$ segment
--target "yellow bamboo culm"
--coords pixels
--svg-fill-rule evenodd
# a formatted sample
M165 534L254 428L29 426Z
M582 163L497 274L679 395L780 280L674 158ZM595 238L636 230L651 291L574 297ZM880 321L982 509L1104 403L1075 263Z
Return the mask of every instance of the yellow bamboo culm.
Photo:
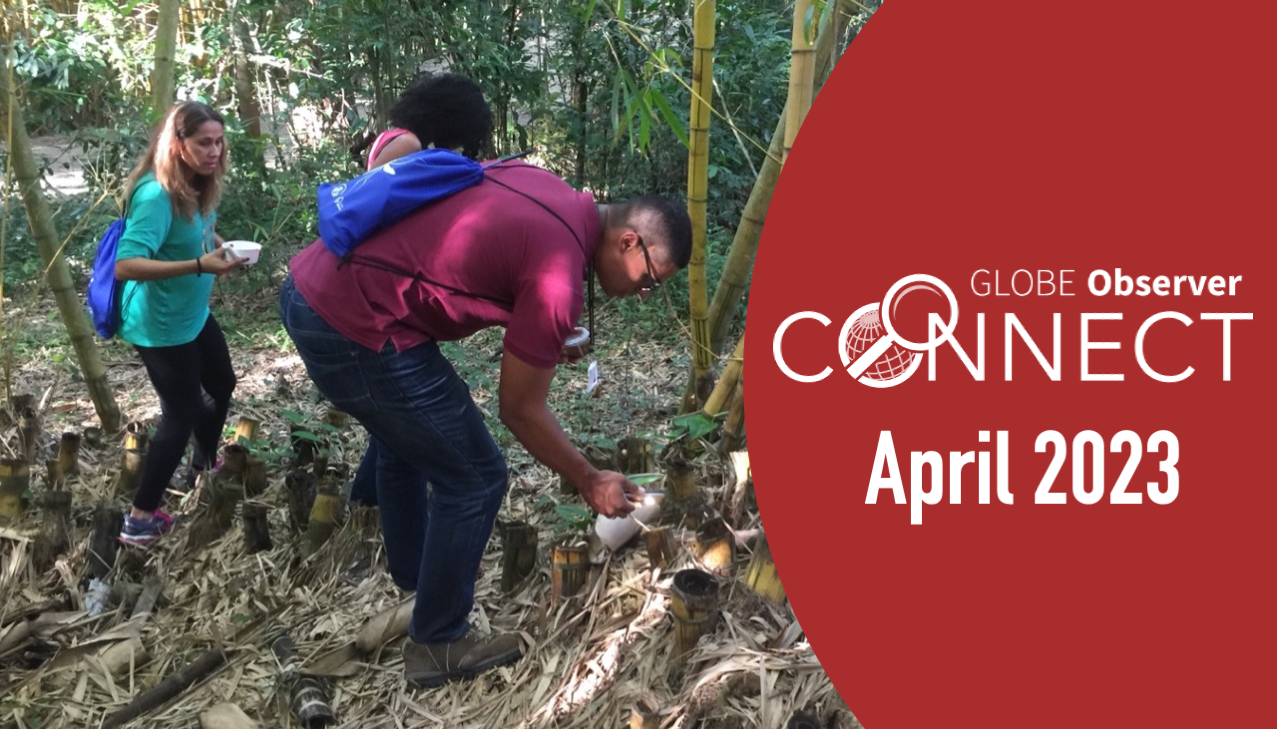
M716 11L716 0L696 0L694 7L693 29L694 43L692 94L689 125L688 210L692 225L693 248L688 271L693 363L693 381L698 384L688 392L682 408L683 413L697 409L697 388L710 371L715 353L710 347L706 266L709 129L711 118Z
M782 163L788 156L798 132L812 103L814 88L815 55L812 42L819 24L820 13L813 0L796 0L791 50L791 69L787 108L786 136Z
M710 323L711 351L718 352L726 342L740 300L748 286L766 214L781 171L781 162L784 155L789 103L779 118L768 149L742 214L711 304L709 317ZM823 77L833 65L837 29L828 23L817 37L815 52L816 74Z
M719 379L712 393L706 401L704 408L704 413L712 417L723 411L726 407L730 396L740 380L743 369L743 358L745 337L743 333L735 348L732 356Z
M777 604L783 604L786 598L786 594L765 536L764 534L759 540L752 557L745 579L746 585L755 593Z
M0 520L12 521L17 519L26 508L25 495L29 488L30 482L30 466L24 459L1 459L0 464Z

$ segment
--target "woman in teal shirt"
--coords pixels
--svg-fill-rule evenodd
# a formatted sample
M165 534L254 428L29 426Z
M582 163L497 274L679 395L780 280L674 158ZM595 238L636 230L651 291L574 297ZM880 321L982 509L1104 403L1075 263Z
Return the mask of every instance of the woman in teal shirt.
M136 347L159 397L162 411L130 513L126 515L120 538L126 544L144 546L171 529L173 519L160 508L165 491L193 434L196 445L192 466L196 473L213 467L236 380L225 339L208 306L214 277L236 269L245 259L227 259L214 229L218 204L228 163L222 115L199 102L183 102L170 110L144 156L127 179L123 196L128 206L126 230L117 247L116 276L122 283L120 336Z

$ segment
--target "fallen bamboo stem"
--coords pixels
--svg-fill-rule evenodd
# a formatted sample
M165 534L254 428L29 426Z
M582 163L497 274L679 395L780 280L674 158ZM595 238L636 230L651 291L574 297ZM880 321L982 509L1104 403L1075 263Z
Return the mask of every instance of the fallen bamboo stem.
M124 707L107 717L100 726L100 729L115 729L161 706L176 697L193 684L207 677L220 668L229 660L232 651L221 649L210 649L200 656L163 680L154 687L142 693Z
M321 729L335 720L335 715L329 705L324 684L317 680L300 674L300 667L291 637L285 633L272 641L271 648L279 662L281 671L280 678L281 687L289 692L291 710L302 726L308 729Z

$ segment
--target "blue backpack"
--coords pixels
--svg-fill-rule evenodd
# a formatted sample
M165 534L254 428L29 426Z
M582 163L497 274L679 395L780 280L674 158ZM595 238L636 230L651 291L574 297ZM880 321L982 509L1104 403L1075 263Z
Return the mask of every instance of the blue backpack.
M392 161L349 181L320 184L317 196L319 233L326 247L343 261L349 261L352 250L378 230L394 223L421 206L477 184L484 178L484 169L528 154L524 152L484 164L447 149L428 148Z
M87 305L95 329L99 335L105 339L111 339L118 330L121 320L120 295L122 286L115 276L116 255L119 241L125 231L126 217L122 216L113 222L107 229L99 241L92 273L87 289Z

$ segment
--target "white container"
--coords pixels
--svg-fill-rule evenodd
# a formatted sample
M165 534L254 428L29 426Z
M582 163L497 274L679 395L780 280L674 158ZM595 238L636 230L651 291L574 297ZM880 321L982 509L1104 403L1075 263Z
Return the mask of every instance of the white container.
M223 248L229 251L237 257L248 259L245 265L252 265L256 263L260 256L262 246L258 243L250 241L235 240L237 241L228 241L224 243Z
M662 493L654 492L646 495L636 509L624 517L612 518L601 515L596 519L595 532L606 546L614 551L624 545L637 534L643 526L653 523L659 515Z

